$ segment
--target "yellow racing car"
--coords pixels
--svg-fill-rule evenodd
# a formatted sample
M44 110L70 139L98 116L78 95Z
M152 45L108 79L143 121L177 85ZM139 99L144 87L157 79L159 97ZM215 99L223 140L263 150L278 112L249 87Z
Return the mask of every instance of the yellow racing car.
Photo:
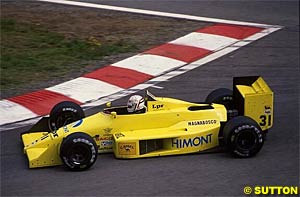
M171 98L156 97L147 91L145 98L134 96L127 106L108 107L101 112L85 118L84 113L80 106L74 103L66 101L58 104L52 109L48 117L44 117L28 131L21 134L24 147L24 152L28 158L30 168L59 165L64 164L68 169L76 171L88 169L96 162L98 153L113 152L116 158L128 159L194 153L208 150L223 145L235 156L244 158L251 157L257 154L263 146L265 135L273 123L273 93L262 77L238 77L233 79L233 90L223 88L215 90L208 95L205 103L193 103Z

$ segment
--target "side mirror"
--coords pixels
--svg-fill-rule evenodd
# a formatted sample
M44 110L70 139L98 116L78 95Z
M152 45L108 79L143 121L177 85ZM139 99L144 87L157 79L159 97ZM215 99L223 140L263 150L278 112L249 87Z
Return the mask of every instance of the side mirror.
M117 113L113 111L114 112L111 112L112 117L115 118L117 117Z

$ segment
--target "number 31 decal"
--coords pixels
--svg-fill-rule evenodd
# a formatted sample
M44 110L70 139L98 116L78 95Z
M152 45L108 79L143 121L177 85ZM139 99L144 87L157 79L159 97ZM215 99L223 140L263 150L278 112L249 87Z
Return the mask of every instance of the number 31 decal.
M271 124L271 115L261 115L260 117L261 121L260 124L259 122L260 126L267 126L265 125L270 126Z

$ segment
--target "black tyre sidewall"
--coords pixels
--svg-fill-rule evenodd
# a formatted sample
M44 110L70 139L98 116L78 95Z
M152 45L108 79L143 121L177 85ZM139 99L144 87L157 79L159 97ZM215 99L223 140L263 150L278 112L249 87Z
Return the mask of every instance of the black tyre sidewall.
M62 161L67 168L73 171L80 171L85 170L89 168L94 164L97 159L98 152L97 151L97 146L95 142L92 137L84 133L80 132L76 133L74 133L66 137L63 141L61 145L60 152L60 156L62 160ZM72 160L72 152L77 148L86 149L84 150L88 152L88 154L84 156L87 157L80 163L76 163L76 162Z
M257 154L261 149L264 143L264 136L262 131L259 125L252 119L248 117L244 116L239 116L232 119L225 125L223 133L224 140L229 150L233 155L238 157L245 158L251 157ZM238 143L239 137L246 133L247 132L252 135L255 139L255 143L253 145L250 149L241 148L241 147Z
M85 117L84 113L81 107L77 104L73 102L69 101L63 101L63 102L56 104L52 109L50 113L49 125L52 130L55 130L65 125L57 125L57 120L65 114L67 113L72 114L72 119L68 120L68 123L74 122L81 119Z
M226 107L227 110L233 109L234 108L233 101L233 91L229 89L225 88L220 88L211 92L206 98L205 102L209 103L213 103L222 104Z

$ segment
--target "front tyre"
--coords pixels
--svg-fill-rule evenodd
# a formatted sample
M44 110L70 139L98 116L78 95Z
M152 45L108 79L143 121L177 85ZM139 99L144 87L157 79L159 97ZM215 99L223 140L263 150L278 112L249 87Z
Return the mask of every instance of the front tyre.
M64 101L55 105L52 109L50 113L49 124L52 131L56 130L66 125L76 121L84 118L85 116L83 111L81 107L77 104L73 102L69 101Z
M78 132L79 133L74 133L68 136L63 140L60 151L60 156L65 166L69 169L73 171L82 171L87 169L91 167L95 162L97 158L98 153L97 150L97 146L95 142L92 137L84 133Z
M255 155L259 152L262 147L264 143L264 136L262 131L259 125L252 119L248 117L244 116L238 116L231 119L231 120L227 122L224 128L223 133L224 140L230 152L235 156L242 158L246 158L251 157Z

